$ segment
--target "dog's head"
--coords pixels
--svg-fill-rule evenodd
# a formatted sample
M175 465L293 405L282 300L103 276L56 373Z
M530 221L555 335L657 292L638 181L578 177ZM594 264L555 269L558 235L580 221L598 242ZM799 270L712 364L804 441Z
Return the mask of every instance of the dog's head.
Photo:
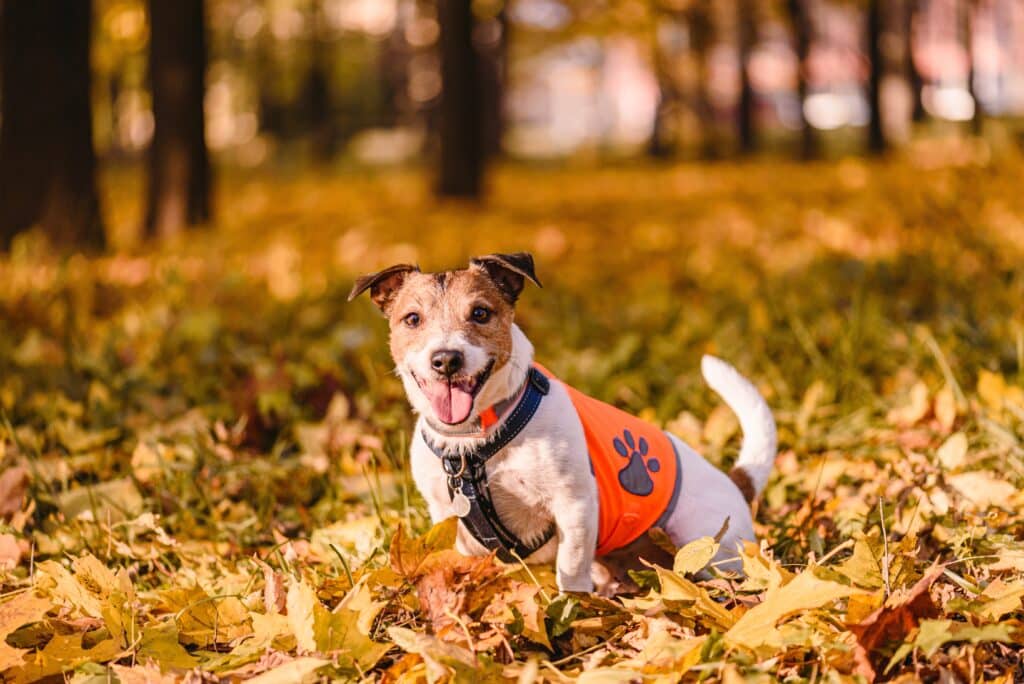
M489 387L497 386L496 377L504 370L512 355L514 307L527 279L538 285L531 254L518 253L489 255L472 259L466 269L424 274L414 265L398 265L358 278L349 296L349 301L368 289L373 301L389 320L391 354L414 408L443 424L457 426L471 419L486 406L476 406L478 396L494 402L505 397L490 395Z

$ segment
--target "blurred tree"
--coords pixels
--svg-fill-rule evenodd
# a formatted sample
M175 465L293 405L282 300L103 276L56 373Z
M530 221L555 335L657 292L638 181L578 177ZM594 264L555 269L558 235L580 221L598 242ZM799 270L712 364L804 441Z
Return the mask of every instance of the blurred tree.
M8 0L2 4L0 43L2 54L2 107L0 117L0 248L6 249L15 234L38 225L58 244L99 248L105 245L95 177L96 160L92 137L92 116L90 98L90 44L93 4L88 0Z
M868 126L868 151L873 154L882 154L888 149L883 124L881 85L885 70L882 42L884 30L884 0L867 0L866 31L867 51L869 60L868 95L870 118Z
M474 21L472 0L438 0L437 9L440 28L439 46L440 52L442 89L439 115L440 171L437 186L438 193L443 196L477 198L481 194L484 160L480 68L477 53L473 43Z
M307 129L312 133L313 157L319 161L328 161L335 155L338 145L338 130L331 100L331 89L332 75L329 66L329 51L330 45L325 39L323 26L324 22L322 1L315 0L309 4L310 22L309 43L310 57L304 89Z
M709 160L716 159L720 156L716 123L711 99L709 55L715 39L715 24L713 14L712 0L696 0L687 7L686 16L695 62L695 108L702 130L700 153L701 158Z
M483 146L486 157L501 155L504 127L504 97L508 68L508 38L509 24L506 3L498 4L495 14L478 23L478 28L475 32L475 44L479 53L481 73L482 123Z
M673 63L677 57L672 51L670 46L663 45L656 29L652 54L653 70L658 86L658 98L650 137L647 147L648 154L655 159L666 159L674 155L676 148L676 135L673 130L672 119L678 117L678 110L682 96L675 77ZM680 20L677 14L669 8L663 11L661 21L665 24L674 24Z
M905 0L904 17L905 22L903 34L904 42L904 56L907 72L907 79L912 101L912 119L916 124L925 120L926 114L923 104L923 80L915 58L914 48L916 44L914 38L921 0Z
M809 92L808 81L809 60L813 33L813 25L810 13L809 0L787 0L787 6L795 44L797 61L797 81L800 129L800 157L805 160L816 158L818 154L818 142L813 128L806 119L805 106Z
M960 14L960 27L963 37L963 44L967 62L966 87L973 101L974 107L970 122L971 133L976 136L982 136L984 127L984 112L976 88L975 60L974 55L974 18L978 10L977 0L957 0Z
M740 153L749 154L757 149L756 112L756 95L752 84L750 64L753 51L757 42L757 20L754 0L737 0L738 22L739 35L738 40L738 54L740 81L740 95L738 105L738 138Z
M205 74L207 57L203 0L149 0L151 30L150 45L150 78L153 104L154 132L149 151L149 180L145 226L147 235L167 236L178 233L187 226L203 223L210 218L210 190L211 172L204 127Z

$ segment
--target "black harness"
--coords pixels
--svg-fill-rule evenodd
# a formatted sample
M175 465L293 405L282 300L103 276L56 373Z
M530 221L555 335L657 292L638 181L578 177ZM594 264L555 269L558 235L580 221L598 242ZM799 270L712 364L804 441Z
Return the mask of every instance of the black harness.
M550 391L550 382L538 369L531 367L521 399L504 422L490 439L471 452L449 452L435 445L421 430L421 436L429 448L440 458L447 477L448 492L451 499L459 492L470 502L469 512L459 520L475 539L488 550L495 551L502 561L511 562L527 558L555 536L554 523L538 538L528 543L520 539L501 522L491 499L487 481L486 464L488 460L511 442L524 428L535 414L543 398Z

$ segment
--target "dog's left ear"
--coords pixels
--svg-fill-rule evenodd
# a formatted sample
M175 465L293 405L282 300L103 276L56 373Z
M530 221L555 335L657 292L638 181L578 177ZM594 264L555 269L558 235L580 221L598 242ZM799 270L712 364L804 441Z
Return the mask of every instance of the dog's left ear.
M509 254L494 254L478 257L471 260L471 265L485 270L509 301L514 304L525 285L526 278L539 287L543 287L535 274L532 255L524 252Z
M347 301L351 301L369 288L371 298L381 311L386 314L389 307L398 291L404 282L406 276L411 272L419 272L419 266L404 264L398 264L373 274L364 275L357 278L352 289L349 294Z

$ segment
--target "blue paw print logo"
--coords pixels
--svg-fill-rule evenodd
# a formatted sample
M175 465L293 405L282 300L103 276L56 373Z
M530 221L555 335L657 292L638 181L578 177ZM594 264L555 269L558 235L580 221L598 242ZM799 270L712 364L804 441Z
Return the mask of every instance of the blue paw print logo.
M652 493L655 485L649 473L657 473L660 469L660 463L656 457L648 457L649 447L647 440L641 436L637 442L630 431L625 429L621 438L617 437L613 439L613 445L617 453L629 462L618 472L619 482L626 491L637 496L646 496Z

